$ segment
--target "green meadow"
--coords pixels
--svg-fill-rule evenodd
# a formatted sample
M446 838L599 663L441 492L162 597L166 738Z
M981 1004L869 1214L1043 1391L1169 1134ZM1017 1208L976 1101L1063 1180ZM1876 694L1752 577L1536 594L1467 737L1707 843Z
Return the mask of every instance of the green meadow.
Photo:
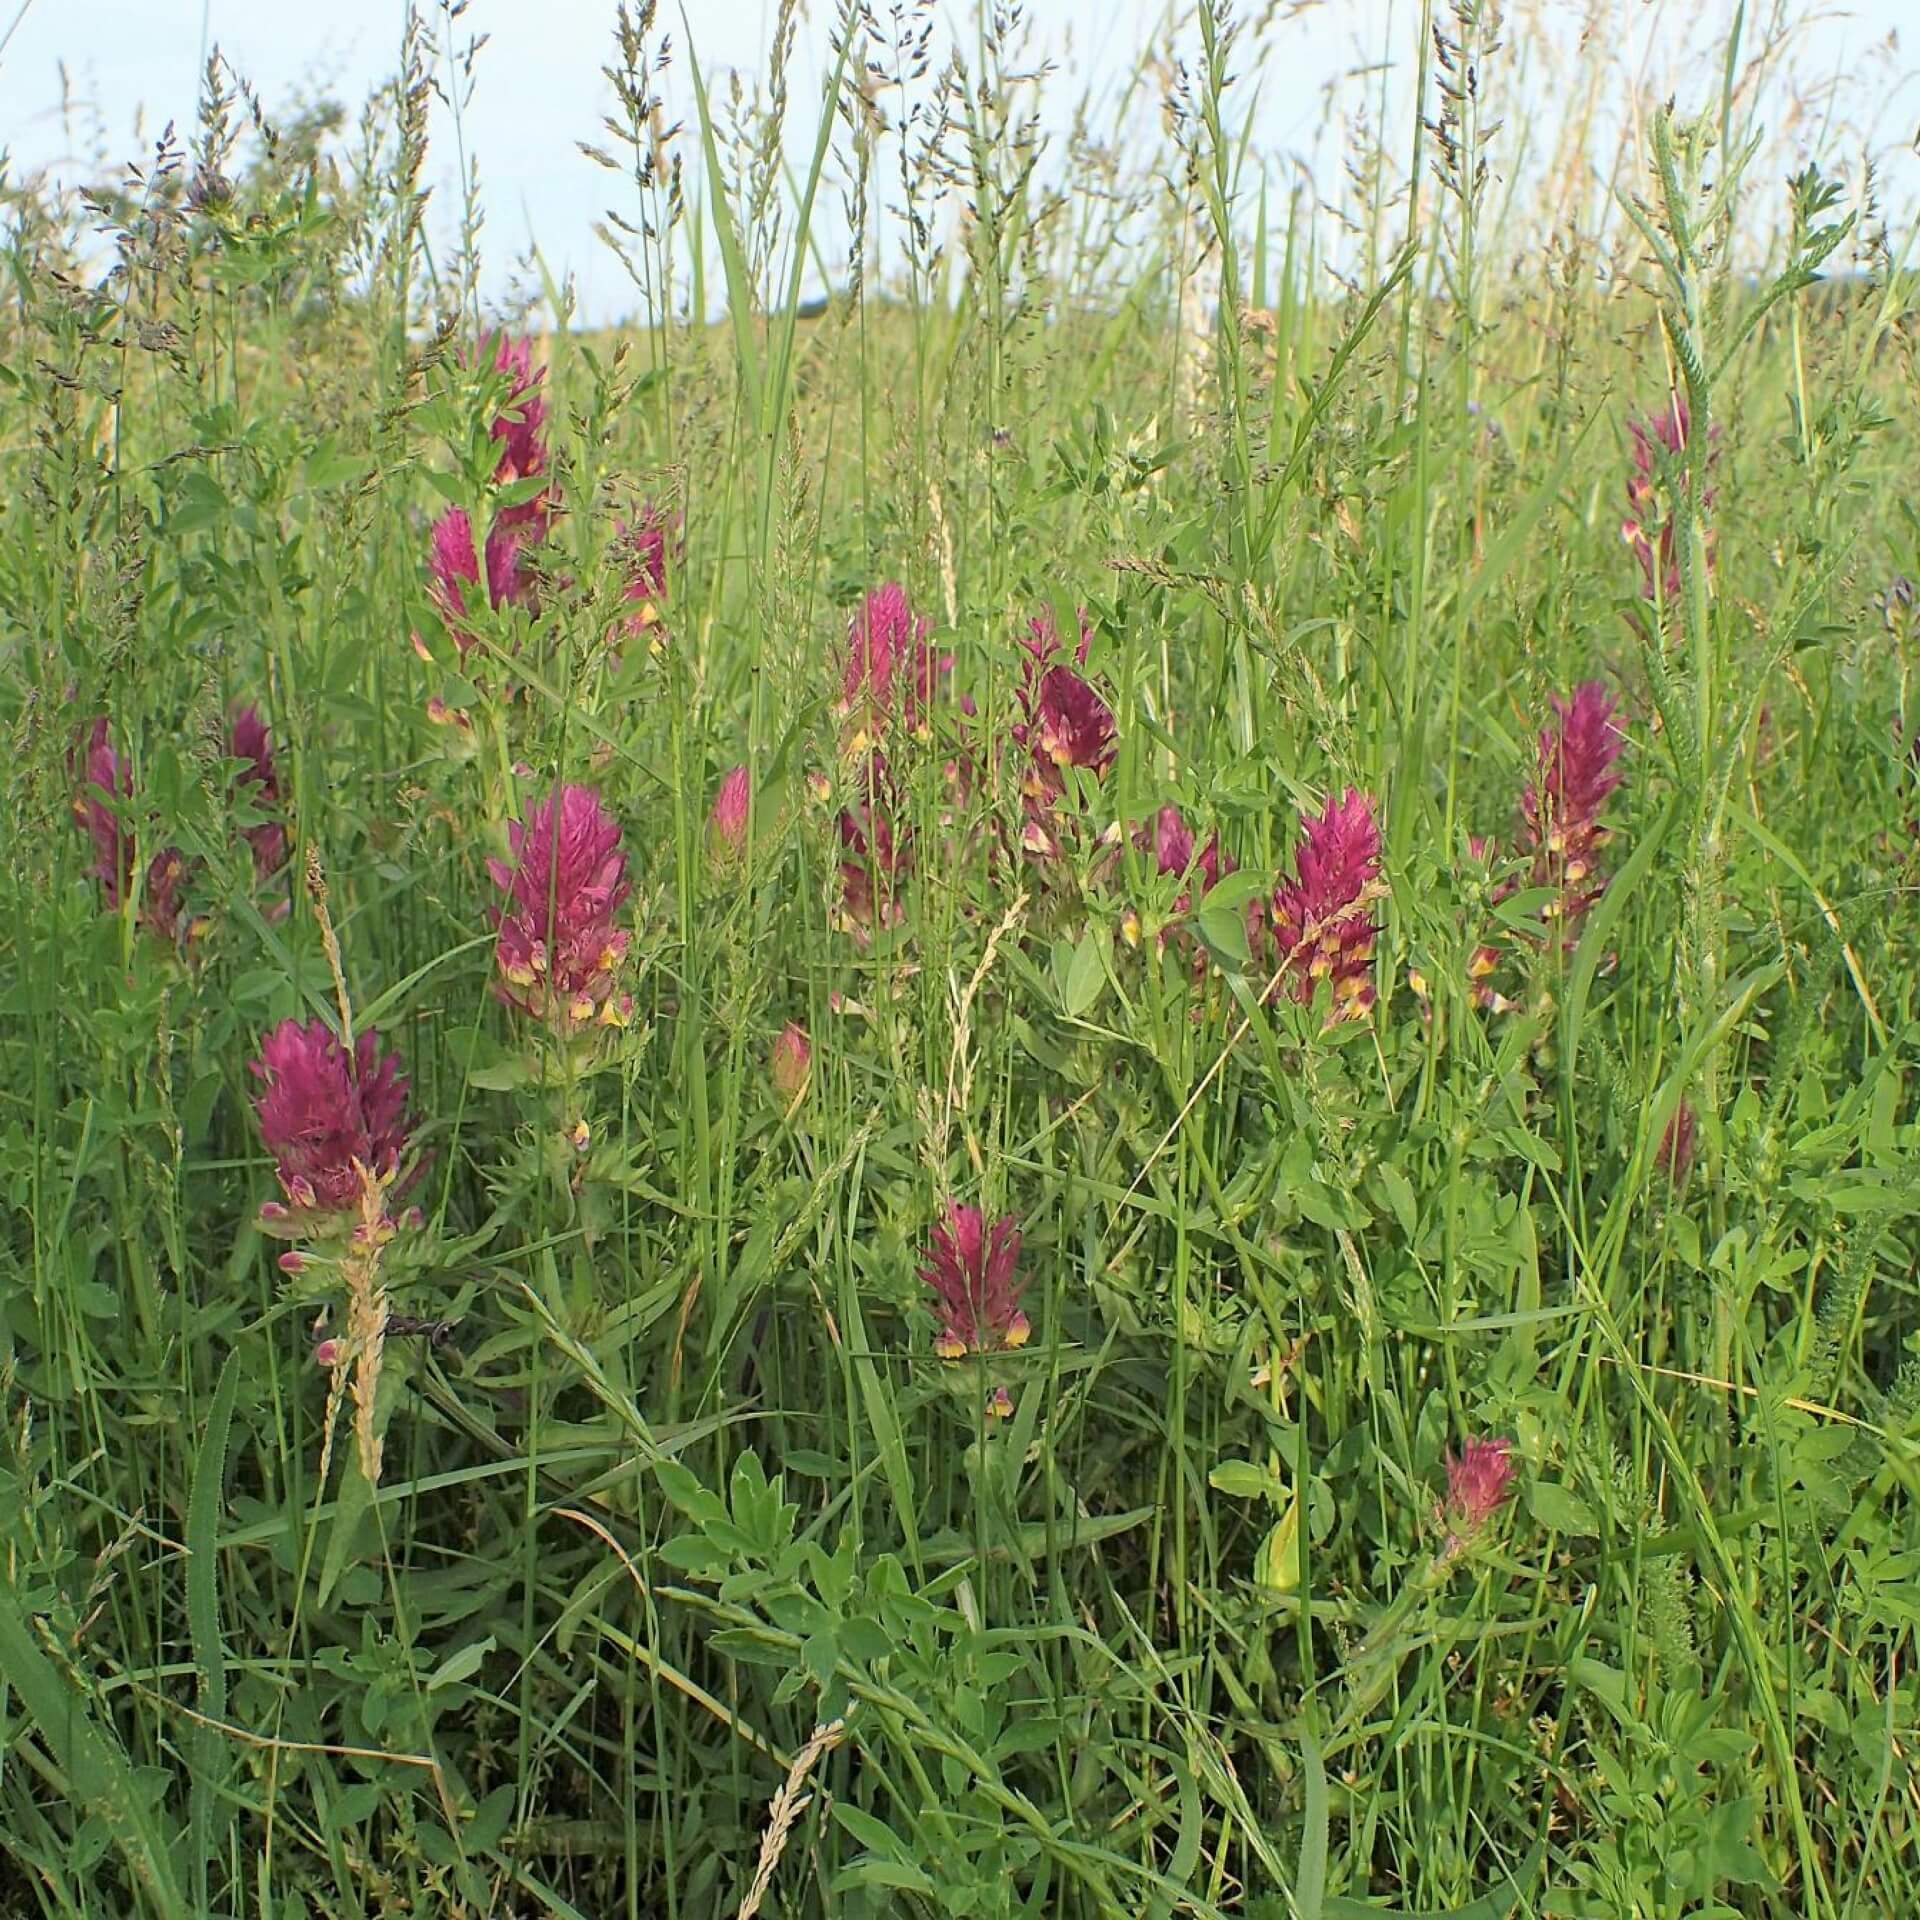
M631 325L587 328L536 259L518 306L491 299L483 164L438 196L451 19L429 10L370 100L280 112L216 59L175 136L84 197L8 171L0 356L0 1914L711 1920L814 1916L1861 1920L1920 1911L1920 1121L1918 398L1910 216L1844 123L1790 122L1795 41L1737 14L1673 100L1642 97L1608 45L1479 0L1411 9L1311 181L1253 138L1253 98L1301 24L1203 0L1107 99L1037 60L1004 4L967 21L851 4L780 19L759 75L721 76L665 8L621 7L606 44L617 107L579 164L630 288ZM823 97L794 78L796 38L826 50Z

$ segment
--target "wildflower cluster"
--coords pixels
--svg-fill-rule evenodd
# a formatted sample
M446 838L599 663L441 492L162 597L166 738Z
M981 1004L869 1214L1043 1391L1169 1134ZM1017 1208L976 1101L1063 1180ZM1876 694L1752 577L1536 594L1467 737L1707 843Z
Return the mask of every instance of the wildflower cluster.
M617 524L613 551L623 576L621 598L632 610L621 618L620 637L632 640L656 629L653 645L658 646L657 630L662 620L662 605L668 592L673 526L666 513L648 505L632 520Z
M934 712L955 662L930 647L931 621L913 610L903 587L891 582L869 593L850 619L840 698L834 712L842 724L843 801L838 810L840 924L858 935L904 923L902 889L914 862L914 833L905 815L899 756L932 740Z
M391 1208L422 1170L412 1151L413 1124L398 1056L385 1050L376 1032L366 1031L350 1048L323 1022L288 1019L267 1035L251 1070L263 1086L255 1102L262 1138L273 1157L285 1202L268 1202L260 1210L261 1229L282 1238L307 1242L281 1255L280 1268L290 1275L336 1276L345 1297L345 1334L320 1339L314 1357L332 1376L327 1432L331 1446L332 1414L351 1377L360 1472L371 1487L380 1479L383 1420L378 1393L389 1314L385 1266L398 1231L425 1224L416 1208L397 1222Z
M473 593L483 587L491 609L532 604L532 578L523 563L523 550L545 539L555 507L551 487L537 487L528 498L520 483L540 480L548 471L549 455L544 435L546 408L540 389L545 371L532 368L531 342L501 334L484 339L479 352L510 382L507 404L490 425L490 437L499 448L493 482L508 498L494 514L483 542L478 540L472 518L464 507L448 506L430 528L428 564L430 595L462 656L475 644Z
M1137 850L1151 858L1157 874L1182 886L1172 904L1172 925L1162 925L1156 935L1156 948L1164 948L1170 939L1180 936L1179 929L1224 877L1236 871L1238 865L1224 848L1216 831L1197 853L1194 833L1177 805L1160 808L1151 827L1137 827L1132 839ZM1139 945L1143 931L1138 909L1128 905L1121 916L1121 937L1130 945ZM1197 975L1204 975L1207 963L1204 951L1186 935L1192 947L1192 964Z
M851 762L884 746L901 731L923 741L930 738L932 713L939 692L955 663L951 655L937 655L929 645L930 619L914 612L902 585L888 582L867 595L850 620L842 693L835 712L846 725L845 755Z
M75 754L74 818L88 835L94 857L90 872L99 885L105 910L116 913L134 893L139 862L132 771L114 745L110 718L100 714L88 725ZM227 757L238 764L228 797L264 817L236 831L247 846L256 884L270 884L286 867L289 844L282 792L268 728L255 707L248 704L235 711L226 740ZM190 900L204 866L170 843L152 854L138 876L137 923L164 945L174 947L197 940L207 930L208 920L192 911ZM284 900L274 912L285 913Z

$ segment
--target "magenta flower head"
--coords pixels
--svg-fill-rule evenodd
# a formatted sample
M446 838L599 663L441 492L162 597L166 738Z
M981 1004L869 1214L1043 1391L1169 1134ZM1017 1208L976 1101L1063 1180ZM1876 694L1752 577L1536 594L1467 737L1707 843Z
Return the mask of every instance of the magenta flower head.
M136 851L134 839L120 813L132 796L131 773L112 745L110 724L106 716L97 716L86 733L81 788L74 801L75 821L87 830L95 857L91 872L101 886L103 903L109 912L117 912L133 887ZM168 845L152 856L146 869L139 897L138 925L170 945L203 932L205 922L189 918L187 892L197 866L176 847Z
M1296 1001L1310 1002L1320 979L1330 980L1334 997L1328 1024L1365 1015L1375 1001L1373 957L1378 928L1369 903L1380 881L1380 837L1372 799L1354 788L1329 803L1320 815L1302 820L1303 837L1296 858L1296 878L1277 887L1263 915L1258 902L1250 911L1250 934L1258 956L1268 935L1274 945L1270 965L1284 972Z
M1028 764L1022 783L1030 820L1024 837L1030 852L1055 851L1054 838L1043 817L1065 793L1064 769L1079 768L1103 779L1118 757L1118 734L1113 712L1098 690L1072 666L1050 663L1062 648L1050 613L1043 613L1030 621L1030 637L1022 642L1028 656L1018 696L1023 718L1009 729L1012 739L1027 752ZM1084 665L1093 635L1083 616L1081 637L1073 656L1077 665Z
M106 906L111 911L118 908L131 883L133 851L130 837L125 833L115 804L131 798L131 775L112 745L109 719L101 714L90 724L80 760L80 785L74 801L75 820L88 832L95 857L91 872L101 885Z
M1194 834L1177 806L1168 805L1160 810L1150 828L1142 825L1132 834L1134 847L1152 857L1156 870L1162 877L1197 880L1197 894L1202 900L1236 864L1222 848L1217 832L1197 854ZM1143 931L1138 913L1130 906L1122 916L1121 933L1130 945L1138 945ZM1191 914L1196 899L1196 887L1189 882L1172 903L1175 918ZM1176 930L1163 926L1157 936L1157 944L1163 947ZM1196 971L1204 978L1206 963L1203 954L1196 952Z
M988 1227L980 1208L947 1203L947 1225L932 1229L927 1264L918 1275L934 1293L941 1323L934 1350L942 1359L957 1360L968 1354L1018 1349L1030 1338L1031 1326L1018 1304L1023 1285L1016 1272L1021 1240L1013 1215L1003 1216Z
M1522 813L1534 857L1534 884L1558 889L1562 898L1546 911L1570 928L1605 891L1606 876L1598 870L1598 854L1610 838L1599 820L1606 803L1624 782L1617 764L1626 739L1616 705L1599 682L1581 684L1570 700L1552 699L1556 723L1541 732L1536 775L1523 796Z
M805 1028L791 1021L774 1041L769 1060L769 1076L776 1090L787 1100L795 1099L807 1086L811 1069L812 1050Z
M264 1085L255 1103L263 1139L274 1160L295 1226L349 1225L360 1218L366 1176L385 1185L394 1181L407 1154L412 1124L407 1112L407 1087L397 1054L383 1053L377 1033L362 1033L351 1055L324 1022L288 1020L267 1035L250 1070ZM284 1209L267 1216L284 1226Z
M628 576L623 596L630 601L660 600L666 595L669 577L672 518L660 509L647 504L635 520L618 524L615 543Z
M1161 809L1156 817L1152 838L1152 846L1158 871L1162 876L1179 877L1185 874L1193 859L1193 835L1178 807L1170 805ZM1144 831L1140 837L1144 845Z
M1052 609L1044 608L1029 620L1029 635L1021 643L1037 669L1046 669L1063 646ZM1079 637L1074 650L1074 665L1083 667L1087 662L1093 636L1093 628L1085 609L1078 609Z
M282 794L272 753L270 733L258 710L249 703L235 711L230 730L229 757L244 764L235 781L235 789L262 811L276 811L282 804ZM288 834L283 821L273 818L243 831L252 852L257 879L265 882L287 864Z
M842 697L836 711L853 722L848 751L851 758L885 740L897 720L915 737L924 737L930 728L931 711L942 684L954 664L951 656L936 656L928 644L931 620L914 614L903 586L890 582L869 593L850 621Z
M1236 863L1222 848L1217 832L1211 836L1195 862L1195 843L1193 833L1177 806L1162 807L1154 823L1151 845L1159 874L1179 879L1195 872L1202 898L1218 884L1223 874L1235 872ZM1183 893L1176 902L1176 911L1184 913L1190 910L1191 893ZM1146 845L1143 831L1140 844Z
M675 518L651 504L643 506L634 520L617 523L612 548L615 565L623 577L622 599L631 609L618 623L617 634L635 639L662 621L661 603L667 594L671 567L676 563Z
M751 782L748 768L743 764L731 769L720 781L709 815L709 835L712 852L717 860L726 861L738 859L745 852L751 795Z
M1476 1540L1510 1497L1516 1469L1510 1442L1503 1438L1468 1438L1458 1456L1447 1455L1448 1492L1439 1517L1449 1533L1444 1554L1451 1556Z
M509 898L495 914L501 998L568 1035L592 1023L622 1025L632 1009L628 998L615 993L631 936L613 921L630 893L620 828L592 788L567 784L507 830L513 861L488 860L488 873Z
M187 892L201 864L197 859L191 861L177 847L167 846L148 862L141 898L140 925L168 944L200 936L209 924L204 917L194 918L189 915Z
M1675 519L1667 491L1670 483L1684 492L1691 484L1691 475L1683 470L1691 432L1690 410L1686 396L1676 391L1667 406L1650 416L1629 420L1628 429L1632 444L1632 468L1627 481L1628 514L1622 525L1622 537L1633 550L1642 574L1642 598L1655 600L1657 580L1660 597L1670 604L1678 599L1682 584ZM1710 487L1703 493L1702 510L1712 507L1715 495ZM1710 435L1709 461L1714 454Z
M430 593L462 655L475 643L475 636L463 623L469 617L465 590L480 584L480 568L471 519L464 509L450 507L435 521L431 530L429 557ZM485 550L488 602L496 610L507 604L521 604L528 598L529 585L519 562L524 531L504 524L504 516L489 533Z
M539 391L546 370L533 368L531 339L509 336L504 330L484 337L480 345L483 359L490 353L494 370L508 376L511 383L507 406L493 422L489 432L501 449L495 478L503 484L545 473L548 459L544 436L547 406Z
M1695 1158L1697 1143L1697 1117L1691 1103L1682 1097L1656 1148L1655 1166L1675 1192L1685 1187Z
M1040 678L1030 728L1035 765L1044 786L1054 795L1064 789L1058 771L1070 767L1085 769L1102 778L1115 762L1118 752L1117 727L1111 710L1098 691L1072 668L1058 666L1049 668Z
M875 790L853 807L842 810L837 819L842 851L840 870L845 926L860 933L877 925L896 926L904 921L904 904L899 897L901 885L912 868L912 831L906 827L896 833L884 798Z

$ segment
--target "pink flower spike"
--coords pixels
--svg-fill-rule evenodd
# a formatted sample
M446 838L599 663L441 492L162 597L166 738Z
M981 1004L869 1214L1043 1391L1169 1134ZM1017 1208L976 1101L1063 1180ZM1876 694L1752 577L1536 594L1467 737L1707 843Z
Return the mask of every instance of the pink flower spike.
M1303 822L1295 879L1279 885L1262 917L1257 905L1249 915L1256 956L1270 937L1270 956L1262 963L1285 973L1295 1000L1310 1002L1320 979L1330 980L1334 997L1328 1023L1363 1016L1374 1003L1373 951L1378 929L1368 900L1379 882L1380 836L1372 799L1355 788Z
M1118 730L1113 713L1102 694L1072 666L1047 664L1061 649L1051 614L1044 611L1030 621L1030 637L1021 642L1028 656L1017 698L1024 717L1010 728L1011 737L1029 756L1023 786L1029 818L1022 842L1035 853L1057 852L1057 837L1044 819L1066 792L1065 768L1079 768L1102 780L1118 758ZM1074 654L1075 663L1084 664L1092 636L1083 619L1081 641Z
M120 810L132 797L132 775L111 744L110 724L105 716L97 716L87 731L81 791L74 800L75 821L87 830L96 857L90 872L101 885L103 903L109 912L118 912L134 886L136 853L134 837ZM142 876L138 907L138 925L171 945L204 930L204 924L188 917L186 893L199 863L190 861L177 847L165 846L151 857Z
M1683 588L1675 518L1669 492L1675 486L1683 492L1693 484L1685 463L1692 430L1689 402L1684 392L1674 391L1668 402L1652 415L1628 420L1633 465L1626 484L1628 514L1622 525L1622 536L1634 553L1642 575L1641 598L1676 603ZM1703 512L1714 505L1714 489L1704 488L1700 505ZM1709 433L1708 462L1714 458L1717 431ZM1708 528L1708 566L1712 565L1711 532Z
M471 521L464 509L450 507L432 524L428 561L430 593L462 654L474 643L474 636L458 623L468 614L464 589L479 583L480 571Z
M787 1100L792 1101L805 1089L810 1078L812 1051L806 1030L797 1023L789 1023L774 1042L769 1059L769 1076L776 1090Z
M345 1225L355 1218L362 1199L362 1174L391 1182L407 1152L412 1125L407 1112L408 1083L401 1076L398 1055L382 1052L376 1032L360 1034L352 1057L324 1022L288 1020L267 1036L250 1070L264 1085L255 1102L263 1139L275 1159L280 1180L293 1212Z
M1522 814L1534 858L1533 883L1559 890L1562 899L1547 910L1568 931L1605 891L1607 880L1597 857L1610 838L1600 823L1601 812L1625 779L1616 766L1626 741L1617 706L1599 681L1580 685L1570 700L1552 699L1556 722L1540 734L1536 776L1523 795Z
M532 583L522 563L522 548L540 537L540 531L522 523L511 523L507 512L503 512L497 519L487 538L485 554L487 568L489 604L496 610L507 605L526 605L532 597Z
M508 830L512 861L489 860L489 875L509 899L496 913L499 993L506 1002L571 1034L603 1017L605 1007L618 1004L616 988L631 936L615 926L615 916L630 894L620 828L592 788L567 784Z
M1478 1537L1510 1497L1516 1469L1510 1442L1503 1438L1469 1438L1458 1455L1447 1455L1448 1490L1442 1516L1450 1535L1449 1546L1456 1550Z
M616 528L614 548L626 576L623 594L625 601L639 603L641 610L630 618L635 627L649 624L659 616L655 604L664 598L668 589L672 519L660 509L647 504L634 521L620 523Z
M1683 1096L1663 1133L1656 1149L1655 1164L1671 1189L1677 1191L1685 1187L1695 1158L1697 1137L1697 1117L1690 1103Z
M270 733L258 710L249 703L235 711L230 732L229 755L245 764L235 780L236 790L244 793L262 811L278 811L283 799L273 758ZM254 859L256 878L264 883L284 868L288 855L288 834L283 820L269 820L243 830Z
M1153 844L1157 867L1160 875L1178 878L1184 876L1192 862L1194 845L1192 833L1177 806L1168 806L1161 809L1155 820Z
M1041 678L1034 721L1035 754L1056 768L1077 767L1104 776L1118 757L1117 729L1111 709L1092 685L1071 668L1053 666Z
M837 823L842 846L841 877L844 927L863 935L877 924L897 926L904 920L904 905L899 896L902 882L913 866L913 837L910 823L895 830L892 811L897 803L893 773L884 755L872 754L863 772L864 798L839 813Z
M988 1227L979 1207L947 1204L947 1225L933 1228L926 1265L918 1276L933 1291L942 1322L934 1350L943 1359L956 1360L969 1354L1013 1350L1023 1346L1031 1335L1030 1323L1018 1305L1023 1286L1016 1272L1021 1240L1013 1215L1004 1215Z
M856 753L883 742L897 720L914 736L923 736L930 726L931 710L953 665L952 656L936 656L927 644L932 622L914 614L903 586L890 582L869 593L851 618L839 714L853 721L851 748Z
M95 857L91 873L100 883L107 910L117 910L132 881L133 848L115 804L131 798L131 775L111 743L110 723L105 715L96 717L88 731L83 759L81 789L74 802L75 820L88 831Z
M484 337L480 345L483 359L490 353L494 370L509 376L511 384L507 406L491 425L491 437L502 446L495 477L502 484L544 473L549 462L544 437L547 404L539 392L546 370L533 368L531 338L511 336L503 331Z
M751 796L751 781L748 768L743 764L731 769L720 781L709 817L710 842L715 858L722 861L736 860L745 853Z
M188 918L186 892L200 862L190 862L177 847L168 846L155 855L148 864L142 888L139 917L141 925L171 945L185 936L190 939L205 930L205 923Z

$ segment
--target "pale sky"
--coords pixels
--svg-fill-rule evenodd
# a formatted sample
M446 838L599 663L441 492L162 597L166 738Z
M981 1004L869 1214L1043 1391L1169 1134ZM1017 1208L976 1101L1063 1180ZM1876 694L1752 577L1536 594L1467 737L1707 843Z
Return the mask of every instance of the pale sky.
M16 175L47 165L71 181L99 178L98 161L142 158L169 117L191 127L205 49L215 44L260 90L272 111L303 81L354 108L396 60L403 0L0 0L0 138ZM465 138L478 156L486 208L487 287L497 295L533 233L553 271L576 277L583 318L607 318L632 303L626 280L591 232L615 183L576 151L576 139L597 139L612 96L600 70L612 47L613 0L471 0L455 35L487 34ZM1273 31L1274 56L1262 66L1255 138L1265 151L1315 161L1316 179L1339 161L1319 138L1326 85L1391 50L1401 64L1410 60L1419 0L1321 0ZM1920 59L1920 0L1854 0L1810 8L1794 0L1793 12L1825 14L1804 29L1795 69L1810 80L1851 75L1853 110L1885 150L1911 146L1920 108L1908 61ZM1048 90L1062 113L1082 88L1105 89L1169 13L1168 0L1028 0L1028 15L1062 71ZM690 39L717 98L727 69L762 72L776 5L766 0L664 0L658 12L680 49L669 93L672 112L694 118L684 48ZM1678 22L1696 28L1714 0L1533 0L1563 27L1594 10L1608 35L1643 50L1652 84L1688 91L1713 85L1698 60L1679 57ZM802 0L792 119L810 131L832 0ZM445 106L437 108L428 177L442 222L457 202L452 129ZM945 28L972 21L975 0L940 0ZM1888 56L1874 52L1905 21L1912 44ZM1266 0L1239 0L1235 11L1250 19L1269 9ZM63 61L74 110L61 113ZM1749 15L1764 14L1774 0L1750 0ZM1180 37L1195 65L1192 25ZM1552 101L1525 102L1550 115Z

